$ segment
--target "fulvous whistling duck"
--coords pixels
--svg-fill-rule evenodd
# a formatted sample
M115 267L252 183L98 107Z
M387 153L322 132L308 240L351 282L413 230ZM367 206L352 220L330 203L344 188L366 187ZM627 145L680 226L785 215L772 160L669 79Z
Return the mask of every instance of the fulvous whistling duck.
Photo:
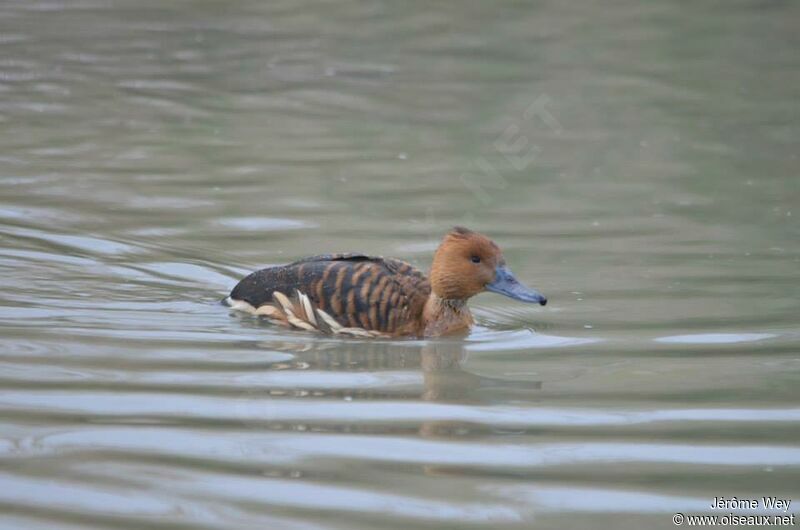
M445 236L435 253L429 278L409 264L400 260L353 253L320 255L306 258L287 265L271 267L254 272L239 282L224 302L234 309L264 316L281 325L331 334L377 337L430 337L468 331L474 320L466 304L469 298L484 291L495 292L517 300L545 305L548 301L542 294L518 282L508 267L498 246L486 236L462 227L456 227Z

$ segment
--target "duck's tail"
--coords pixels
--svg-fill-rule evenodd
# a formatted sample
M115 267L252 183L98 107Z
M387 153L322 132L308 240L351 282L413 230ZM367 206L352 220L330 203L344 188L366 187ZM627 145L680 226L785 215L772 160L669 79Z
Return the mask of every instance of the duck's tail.
M272 303L264 304L256 308L248 302L227 297L222 302L233 309L264 317L277 324L296 329L319 332L328 335L336 335L356 337L384 337L389 336L379 331L343 326L329 314L320 308L315 307L307 295L295 289L295 294L291 299L279 291L273 291Z

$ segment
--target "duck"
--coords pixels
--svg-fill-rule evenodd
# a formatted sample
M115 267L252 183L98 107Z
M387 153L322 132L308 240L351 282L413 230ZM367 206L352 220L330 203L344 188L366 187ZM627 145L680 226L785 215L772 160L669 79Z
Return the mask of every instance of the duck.
M498 245L486 236L464 227L457 226L445 234L434 254L429 276L403 260L356 253L326 254L304 258L289 264L270 267L255 271L241 280L222 302L233 310L263 317L281 326L333 335L360 337L398 337L429 338L468 332L475 321L466 303L474 296L486 291L500 294L519 301L547 305L547 299L542 293L519 282L508 266Z

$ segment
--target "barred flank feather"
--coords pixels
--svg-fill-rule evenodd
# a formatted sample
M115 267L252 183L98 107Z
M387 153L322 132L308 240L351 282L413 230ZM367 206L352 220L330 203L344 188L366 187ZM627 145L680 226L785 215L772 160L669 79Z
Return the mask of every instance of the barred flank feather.
M273 291L273 303L264 305L255 310L255 314L266 317L279 324L293 328L309 331L316 331L324 334L357 337L386 337L390 335L379 331L353 327L345 327L340 324L324 310L314 307L308 296L300 291L295 289L295 294L291 299L279 291Z
M382 337L413 334L418 331L422 310L430 292L430 284L421 272L404 262L359 254L340 254L310 257L287 265L272 267L252 273L236 286L227 300L229 305L235 309L266 317L277 323L291 328L320 332L326 334L365 337Z

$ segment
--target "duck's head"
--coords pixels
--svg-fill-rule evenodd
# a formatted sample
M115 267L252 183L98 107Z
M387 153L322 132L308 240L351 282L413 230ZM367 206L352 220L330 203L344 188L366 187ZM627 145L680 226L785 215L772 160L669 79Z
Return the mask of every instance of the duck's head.
M501 251L497 245L486 236L462 227L456 227L446 235L435 253L430 276L433 292L439 297L445 299L465 300L484 291L489 291L504 295L517 300L544 305L548 302L546 297L535 290L520 283L507 266Z

